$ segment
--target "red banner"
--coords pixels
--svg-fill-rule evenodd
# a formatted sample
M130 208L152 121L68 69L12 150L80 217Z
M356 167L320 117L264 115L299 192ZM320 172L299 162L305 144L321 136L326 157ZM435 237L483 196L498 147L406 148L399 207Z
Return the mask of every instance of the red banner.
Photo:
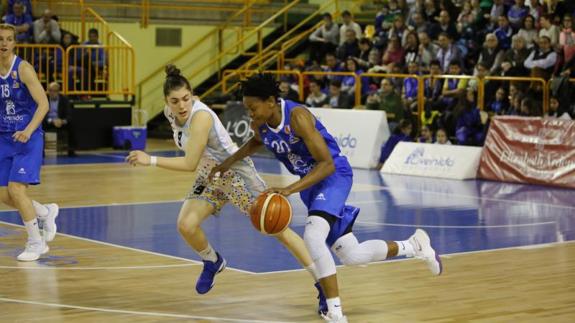
M478 177L491 180L561 186L575 189L575 121L565 120L519 117L507 116L503 117L496 117L491 123L482 154L478 173Z

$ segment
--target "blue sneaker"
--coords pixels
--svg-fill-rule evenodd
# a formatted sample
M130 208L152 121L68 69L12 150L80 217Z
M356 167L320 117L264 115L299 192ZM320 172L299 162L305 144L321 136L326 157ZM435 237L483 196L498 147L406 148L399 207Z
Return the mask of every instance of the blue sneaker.
M215 275L219 273L225 269L226 263L225 259L216 252L217 258L216 262L209 261L203 260L204 265L203 270L200 276L197 281L196 286L196 291L200 294L204 294L211 290L214 285L214 279Z
M327 315L328 311L328 307L325 296L319 282L316 282L314 286L315 286L318 291L318 295L317 297L319 301L318 309L318 313L320 316Z

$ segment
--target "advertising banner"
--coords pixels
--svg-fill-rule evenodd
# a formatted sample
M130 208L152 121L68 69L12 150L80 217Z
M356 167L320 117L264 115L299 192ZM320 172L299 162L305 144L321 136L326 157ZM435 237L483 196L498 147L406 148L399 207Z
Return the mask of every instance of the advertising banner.
M575 188L575 121L558 119L549 119L505 116L495 118L491 123L481 158L480 166L478 175L480 178L499 181L551 185Z

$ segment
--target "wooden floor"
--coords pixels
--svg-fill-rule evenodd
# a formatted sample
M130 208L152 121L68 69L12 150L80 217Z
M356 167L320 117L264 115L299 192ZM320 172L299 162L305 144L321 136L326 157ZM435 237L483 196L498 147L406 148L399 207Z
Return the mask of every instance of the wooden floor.
M201 267L196 262L104 244L61 234L50 245L57 266L49 267L15 261L14 250L23 246L25 235L21 227L0 223L0 232L17 232L0 236L0 322L7 322L146 322L169 321L210 322L323 322L315 313L315 291L306 272L301 271L267 274L249 274L227 269L218 278L216 287L208 295L198 296L193 288ZM384 262L362 267L341 267L338 272L344 309L350 322L470 322L575 322L575 243L561 243L525 248L515 248L444 256L445 273L439 277L431 277L422 263L414 260ZM33 188L31 194L40 201L57 201L62 206L106 205L116 203L180 200L190 187L192 175L147 168L133 168L119 164L96 165L48 166L43 169L43 185ZM286 180L276 175L264 176L269 183Z

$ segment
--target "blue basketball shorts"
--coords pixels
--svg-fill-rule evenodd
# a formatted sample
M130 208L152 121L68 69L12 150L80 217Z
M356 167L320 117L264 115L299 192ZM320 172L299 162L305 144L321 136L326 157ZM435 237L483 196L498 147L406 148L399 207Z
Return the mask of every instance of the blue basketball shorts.
M335 173L319 183L301 192L300 197L308 209L308 215L318 215L324 217L330 225L330 231L326 241L329 246L333 245L338 238L350 232L359 213L359 208L351 206L345 204L352 187L353 179L352 175L342 175ZM324 216L329 215L334 217L330 219Z
M40 173L43 157L44 140L42 131L35 131L28 142L24 143L14 141L12 137L13 133L0 133L0 186L7 186L9 182L16 182L35 185L40 183Z

